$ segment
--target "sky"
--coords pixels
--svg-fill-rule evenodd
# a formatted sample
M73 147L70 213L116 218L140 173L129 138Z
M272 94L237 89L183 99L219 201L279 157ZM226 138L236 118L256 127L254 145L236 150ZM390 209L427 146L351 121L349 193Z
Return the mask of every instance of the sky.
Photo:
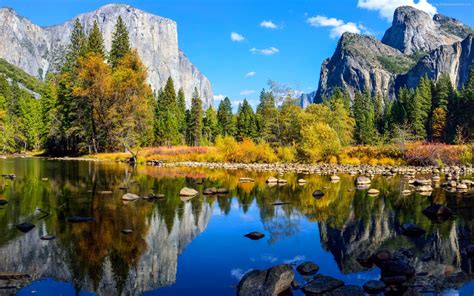
M91 11L110 3L125 3L151 13L175 20L178 25L179 46L190 59L211 82L216 105L225 96L231 97L234 107L246 97L254 107L258 102L259 93L263 88L267 88L270 79L285 85L297 91L306 93L316 90L318 82L321 63L333 53L340 35L346 31L372 35L380 39L385 31L390 25L394 9L401 5L412 5L431 14L441 13L458 19L474 28L474 0L128 0L40 0L0 0L0 7L10 7L39 25L45 26L61 23L81 13Z

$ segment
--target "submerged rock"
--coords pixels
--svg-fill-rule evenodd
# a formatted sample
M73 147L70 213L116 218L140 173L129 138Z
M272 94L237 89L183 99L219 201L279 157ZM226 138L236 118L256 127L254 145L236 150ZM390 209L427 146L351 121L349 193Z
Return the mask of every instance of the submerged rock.
M262 239L265 235L262 233L255 231L253 232L251 232L244 235L246 237L253 240L257 240Z
M415 224L410 223L406 223L401 226L401 231L404 235L412 237L418 237L426 233L426 231L419 226Z
M275 266L267 270L253 270L244 275L244 276L239 283L237 289L237 295L240 296L277 295L289 289L294 279L294 273L290 266L286 264Z
M376 280L370 280L363 285L364 290L368 293L371 294L376 294L381 293L385 290L386 286L386 285L384 282Z
M198 193L198 191L192 188L189 188L185 187L181 189L179 194L181 195L179 196L196 196Z
M94 222L95 220L95 218L91 217L83 217L77 216L73 216L66 219L66 221L70 223L83 223Z
M16 228L21 231L21 232L26 233L33 229L35 226L36 225L26 222L16 225Z
M302 263L295 269L302 275L312 275L316 274L319 270L319 266L312 262L308 262L310 261Z
M329 276L319 275L317 275L314 279L302 287L302 291L307 295L318 295L330 292L340 287L344 286L344 282Z

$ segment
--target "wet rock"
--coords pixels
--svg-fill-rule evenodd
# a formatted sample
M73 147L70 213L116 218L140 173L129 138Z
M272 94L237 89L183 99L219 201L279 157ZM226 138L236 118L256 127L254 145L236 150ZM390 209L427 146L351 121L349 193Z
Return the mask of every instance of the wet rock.
M401 275L399 276L389 276L381 277L381 281L385 283L387 285L400 285L406 282L407 280L407 276Z
M304 179L299 179L298 182L298 184L302 185L307 183L308 182Z
M85 223L94 222L96 218L90 217L73 216L66 219L66 221L70 223Z
M372 188L370 189L369 189L367 193L370 195L377 196L375 195L379 195L380 191L376 189Z
M229 193L229 189L225 188L218 188L217 191L218 194L225 194Z
M381 277L401 276L405 276L409 278L413 277L416 273L414 268L406 263L398 260L390 260L383 262L383 263L380 268L381 268Z
M340 287L344 286L344 282L329 276L319 275L317 275L314 279L301 288L303 289L302 290L305 295L319 295L321 294L330 292Z
M212 195L217 194L217 188L213 187L212 188L208 188L204 189L203 194L206 195Z
M382 281L374 280L370 280L363 285L364 290L368 293L371 294L376 294L381 293L385 290L386 286L386 284Z
M265 235L262 233L255 231L253 232L251 232L244 235L246 237L253 240L257 240L262 239Z
M237 289L237 296L272 295L277 295L289 289L294 279L294 273L290 266L286 264L275 266L267 270L253 270L244 275L244 276L239 283Z
M55 236L53 235L45 235L39 238L42 240L48 241L50 240L54 240L55 238Z
M400 193L402 193L402 195L410 195L412 193L411 190L404 190Z
M317 190L315 191L314 191L312 195L313 195L314 198L318 199L324 196L325 195L324 192L320 191L322 190Z
M431 185L431 180L425 179L415 179L408 183L410 183L414 185L414 186Z
M270 176L272 177L269 177L266 181L266 183L278 183L278 179L274 177Z
M122 196L122 200L127 201L134 201L139 199L140 197L138 195L131 193L127 193Z
M121 232L124 234L129 234L133 233L133 230L131 229L123 229Z
M277 183L280 184L284 184L288 183L288 181L284 179L278 179Z
M364 291L361 287L354 285L347 285L340 287L324 295L331 296L363 296L365 295Z
M423 210L422 213L430 219L436 221L441 221L448 220L452 215L452 210L449 208L445 206L439 205L431 205Z
M406 223L401 226L401 230L402 234L411 237L418 237L423 235L427 232L419 226L415 224L410 223Z
M301 287L299 283L296 279L295 279L294 278L291 284L291 287L295 290L301 289L299 288Z
M192 188L189 188L185 187L181 189L179 194L181 195L179 196L185 196L189 197L191 196L193 197L197 195L198 193L198 191Z
M372 182L371 181L368 177L362 176L360 176L356 178L356 185L368 185Z
M379 250L373 254L372 259L375 265L379 267L380 267L384 264L383 263L392 259L392 255L390 251L383 249Z
M330 178L331 181L339 181L340 179L340 177L336 175L332 175Z
M467 190L468 188L469 187L465 184L461 183L457 185L456 188L456 189L461 190Z
M433 191L433 188L429 185L424 185L416 187L416 191L419 192L429 192Z
M358 255L356 259L357 262L362 266L367 268L372 267L374 263L373 260L371 253L367 251L364 251Z
M8 202L8 201L4 199L0 199L0 206L6 205Z
M97 193L104 195L108 195L113 194L113 192L108 190L102 190L104 191L100 191Z
M312 262L308 262L310 261L302 263L295 269L302 275L312 275L316 274L319 270L319 266Z
M21 232L26 233L33 229L35 226L36 225L26 222L16 225L16 228L21 231Z
M255 182L256 181L252 178L247 177L243 177L238 180L243 183Z

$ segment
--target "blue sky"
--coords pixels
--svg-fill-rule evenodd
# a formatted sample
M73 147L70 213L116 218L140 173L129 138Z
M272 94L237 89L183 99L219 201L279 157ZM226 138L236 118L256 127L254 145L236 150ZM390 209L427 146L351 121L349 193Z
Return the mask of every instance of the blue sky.
M215 96L229 96L236 104L246 98L254 105L258 102L258 96L261 89L267 86L267 81L271 79L287 85L296 90L307 92L315 90L318 82L321 62L332 55L339 36L344 30L356 31L381 38L384 32L390 25L393 8L403 4L415 5L431 13L436 12L457 18L474 28L474 0L285 0L132 0L128 1L80 0L0 0L0 5L14 8L22 15L41 25L52 25L72 18L78 14L92 10L109 3L126 3L146 11L175 20L178 24L179 44L189 58L211 81Z

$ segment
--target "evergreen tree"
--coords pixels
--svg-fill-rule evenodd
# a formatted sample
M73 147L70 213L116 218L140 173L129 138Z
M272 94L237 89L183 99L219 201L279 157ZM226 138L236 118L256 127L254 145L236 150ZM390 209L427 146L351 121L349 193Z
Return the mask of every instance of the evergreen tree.
M197 89L195 88L192 99L191 105L191 109L189 114L188 127L189 140L188 145L195 146L201 146L203 113L202 108L202 102L199 96Z
M271 142L272 136L272 127L274 124L275 119L278 111L275 105L275 99L272 92L268 92L263 89L260 95L260 102L257 107L256 114L258 130L261 138L266 141Z
M355 137L358 144L374 144L376 139L376 132L374 122L375 117L374 112L374 108L373 104L372 99L368 91L362 92L364 93L357 92L354 100L353 111L356 124L355 133Z
M65 62L63 68L63 72L67 71L68 72L72 71L76 67L78 58L85 55L87 50L87 39L85 34L83 30L83 27L79 20L80 19L76 19L71 35L69 44L66 53Z
M98 25L98 23L95 19L92 30L90 31L87 43L87 52L90 54L95 54L101 57L105 57L105 50L103 38L102 34Z
M430 129L431 140L438 142L443 142L445 141L447 122L447 113L449 101L454 98L454 90L450 78L447 74L443 74L434 85L434 89L432 90L433 98L432 98ZM440 121L444 120L444 122Z
M178 111L177 100L173 81L171 77L169 77L164 89L157 98L157 107L155 113L155 140L160 145L172 145L181 143L180 124L178 116Z
M111 49L109 57L109 62L114 69L120 60L131 51L130 43L129 39L129 35L126 27L121 16L119 16L116 23L114 32L112 38L112 42Z
M240 141L246 138L255 139L257 136L257 121L254 113L252 108L246 99L245 99L239 108L237 115L237 131L236 138Z
M177 117L179 129L180 134L183 140L185 139L186 123L186 105L185 94L183 88L180 88L178 92L176 105L177 107Z
M413 97L413 109L411 110L412 114L410 117L413 127L413 133L416 138L422 140L427 138L429 126L429 116L431 111L432 97L431 88L431 84L427 76L421 78L420 82L415 91Z
M373 98L374 114L374 120L375 126L379 134L383 133L384 118L383 117L384 113L383 106L383 99L381 94L377 93L375 97Z
M203 120L203 136L204 138L209 144L214 142L216 137L219 133L219 127L217 118L217 114L216 112L211 105L206 111Z
M232 105L230 99L226 96L220 103L218 107L217 115L220 132L223 136L233 136L235 131L235 127L232 110Z

